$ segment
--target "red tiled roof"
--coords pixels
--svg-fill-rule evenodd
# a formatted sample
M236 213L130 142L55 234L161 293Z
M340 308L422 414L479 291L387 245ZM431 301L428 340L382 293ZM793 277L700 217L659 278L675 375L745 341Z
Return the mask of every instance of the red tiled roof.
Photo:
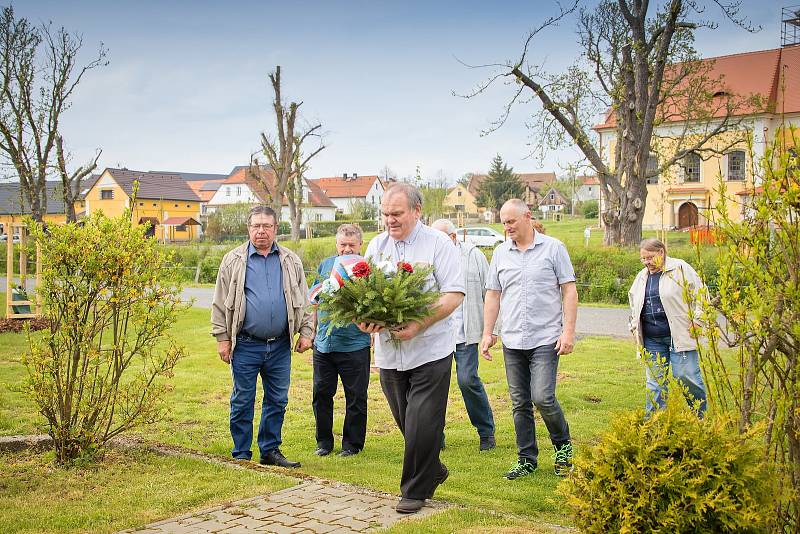
M275 181L277 177L273 169L267 166L254 167L252 171L248 166L241 166L234 168L232 174L222 183L227 185L232 184L246 184L261 202L268 203L273 195ZM315 182L314 180L306 179L305 182L309 189L308 199L311 207L337 207ZM288 205L288 201L285 194L282 199L282 205ZM254 174L256 171L260 176L262 180L258 180Z
M376 180L383 184L377 175L368 175L364 176L358 175L356 178L350 177L346 179L342 176L334 177L325 177L312 180L308 180L315 182L328 198L339 198L366 197Z
M751 95L759 95L766 100L767 107L777 113L791 113L800 112L800 46L788 47L709 58L702 61L713 63L708 76L712 79L721 78L722 84L719 90L728 94L744 97ZM593 127L597 129L613 128L616 124L615 114L609 109L603 123ZM760 111L750 106L739 110L737 114L747 114ZM679 110L677 110L672 122L680 121ZM720 111L714 115L721 116L725 113L724 106L720 106Z
M584 185L599 185L600 183L598 177L594 175L590 175L592 176L578 176L577 178L583 186Z
M224 180L213 179L215 180L191 181L186 181L187 184L202 201L206 202L210 200L216 192L216 189L210 189L207 184L221 184Z

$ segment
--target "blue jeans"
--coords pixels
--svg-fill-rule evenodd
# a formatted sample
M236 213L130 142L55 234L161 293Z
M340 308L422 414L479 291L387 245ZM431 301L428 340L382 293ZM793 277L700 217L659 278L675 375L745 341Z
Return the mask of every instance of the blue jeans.
M281 431L288 399L291 360L290 337L286 335L271 342L262 342L240 335L237 340L231 364L233 380L233 389L230 401L230 430L233 441L232 457L249 460L252 456L253 421L257 379L261 376L264 395L257 440L262 458L268 451L279 448L281 441Z
M462 343L457 345L455 355L457 379L471 423L476 429L480 437L489 437L494 436L495 428L492 410L483 384L478 374L478 344L467 345Z
M556 379L559 358L554 343L530 349L513 349L503 346L506 374L512 405L512 410L519 457L537 464L538 454L533 406L537 408L547 428L553 445L560 446L570 441L569 428L560 405L555 397Z
M687 388L686 395L687 402L692 406L696 400L700 402L698 412L701 417L706 411L706 391L699 363L697 350L687 351L675 351L670 336L664 337L644 338L644 348L649 352L646 371L646 386L648 391L646 401L646 412L650 415L657 407L664 408L666 404L666 372L671 366L673 376L681 384Z

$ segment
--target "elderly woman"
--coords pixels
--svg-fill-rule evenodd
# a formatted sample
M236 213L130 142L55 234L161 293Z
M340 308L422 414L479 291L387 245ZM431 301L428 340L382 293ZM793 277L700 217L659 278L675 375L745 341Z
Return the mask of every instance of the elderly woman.
M671 368L672 374L686 389L687 400L692 406L697 401L699 416L703 415L706 408L706 391L698 359L697 342L690 332L691 323L688 312L689 306L697 305L695 297L703 284L695 270L685 261L667 256L664 242L649 237L640 243L640 257L644 267L637 275L629 291L629 300L631 312L630 327L640 349L645 348L648 361L646 379L647 393L646 408L648 414L652 413L657 407L665 407L666 372ZM686 302L684 294L690 295L691 303Z

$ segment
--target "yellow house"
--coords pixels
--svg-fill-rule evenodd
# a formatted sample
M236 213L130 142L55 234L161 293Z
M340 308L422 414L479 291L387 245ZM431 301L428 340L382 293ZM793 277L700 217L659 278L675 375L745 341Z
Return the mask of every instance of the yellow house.
M80 203L76 205L76 212L80 208L85 216L100 210L107 216L119 216L126 208L131 207L131 217L134 224L151 224L149 234L165 242L192 240L200 236L200 199L178 173L171 173L135 171L127 169L106 168L83 192ZM138 189L134 200L134 183L138 183Z
M447 211L454 212L462 212L468 215L478 215L478 207L476 203L475 196L469 191L467 187L461 184L457 185L449 189L447 194L443 201L443 205Z
M12 182L8 183L0 183L0 235L6 235L11 223L23 222L23 218L31 214L27 202L22 195L19 182ZM46 182L46 195L47 201L46 212L43 217L44 222L50 224L63 224L66 220L62 192L62 184L58 182Z
M758 177L752 172L774 141L783 139L783 132L790 126L800 127L800 46L786 46L781 48L709 58L713 63L711 76L721 78L718 95L760 95L767 106L762 110L744 109L738 117L741 121L738 128L708 142L703 149L713 149L718 153L707 154L689 153L679 163L660 175L647 180L648 191L643 220L643 229L686 229L699 225L714 224L716 205L720 196L720 179L724 183L727 198L734 200L728 203L729 216L740 221L747 208L747 200L754 190L758 193ZM659 126L654 133L654 151L650 156L647 166L657 170L661 165L656 152L671 154L671 132L684 132L686 123L676 120ZM609 113L604 124L595 127L602 153L613 158L617 135L613 113Z

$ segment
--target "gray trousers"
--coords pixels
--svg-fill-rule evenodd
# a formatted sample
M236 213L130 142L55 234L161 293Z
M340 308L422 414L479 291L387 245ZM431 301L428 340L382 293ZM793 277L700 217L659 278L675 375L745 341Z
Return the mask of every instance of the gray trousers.
M405 447L400 489L403 497L414 499L426 499L431 497L436 487L436 482L442 471L443 467L439 459L441 439L444 428L453 356L452 353L446 357L406 371L400 371L392 369L380 369L380 382L393 416L404 437Z

